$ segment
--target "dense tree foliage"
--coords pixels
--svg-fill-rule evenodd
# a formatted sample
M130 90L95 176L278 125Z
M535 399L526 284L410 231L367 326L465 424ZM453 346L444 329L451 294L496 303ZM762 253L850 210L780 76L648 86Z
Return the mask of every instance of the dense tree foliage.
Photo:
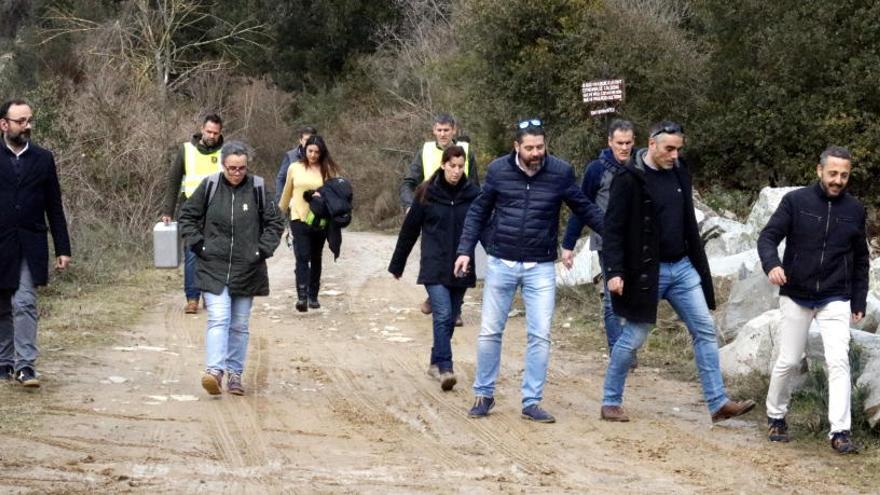
M334 150L371 200L358 206L370 224L391 224L397 212L396 183L418 142L427 137L432 114L452 111L474 143L482 164L510 148L513 121L532 116L546 121L553 151L580 166L604 146L604 127L611 116L589 117L590 106L581 103L580 84L590 80L620 78L626 81L626 101L616 105L617 114L637 123L637 145L645 146L647 126L661 118L682 121L688 134L687 153L701 189L739 191L739 198L754 196L761 187L810 182L818 154L830 143L850 146L856 157L854 188L870 204L876 203L880 185L869 178L879 170L880 115L880 4L864 0L821 1L637 0L281 0L0 0L0 94L24 94L54 108L40 119L51 124L76 97L112 104L114 99L100 92L128 92L145 102L154 97L175 117L161 120L164 136L176 137L188 114L215 107L241 120L235 122L273 157L289 143L292 124L313 123L330 135ZM72 136L58 125L41 125L39 132L63 148ZM173 26L168 44L151 43L143 31ZM165 22L161 14L171 8L191 8L179 24ZM262 110L255 94L282 105ZM144 93L144 79L169 97ZM272 123L254 124L256 112L261 110ZM110 116L128 109L118 108L103 112Z

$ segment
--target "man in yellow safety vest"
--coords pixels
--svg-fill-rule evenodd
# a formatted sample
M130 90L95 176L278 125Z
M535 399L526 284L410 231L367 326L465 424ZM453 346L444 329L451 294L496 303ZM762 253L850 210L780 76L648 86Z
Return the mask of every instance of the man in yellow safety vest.
M402 205L407 212L413 201L415 189L424 181L431 177L434 172L440 167L442 154L445 148L451 145L457 145L464 148L466 157L465 162L465 174L469 181L479 187L479 181L475 156L469 142L462 139L456 140L457 128L455 119L449 114L441 113L435 117L432 126L432 133L435 140L425 142L416 154L402 182L399 192ZM421 311L425 314L430 314L432 310L429 298L421 304ZM462 326L460 315L456 315L456 326Z
M182 193L185 198L189 198L204 178L212 174L222 171L220 153L223 144L221 116L210 114L204 117L201 132L193 135L191 140L182 144L169 170L165 200L161 216L161 220L167 224L173 220L173 215L178 198ZM198 312L198 305L201 294L195 283L196 255L190 251L185 249L184 289L187 302L185 308L186 314L194 314Z

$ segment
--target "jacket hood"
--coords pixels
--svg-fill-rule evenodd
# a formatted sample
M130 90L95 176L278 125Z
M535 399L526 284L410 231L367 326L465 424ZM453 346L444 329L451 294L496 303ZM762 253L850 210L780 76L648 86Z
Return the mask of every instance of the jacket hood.
M447 184L439 173L432 181L428 188L428 198L432 200L444 202L455 201L469 201L475 199L481 190L471 182L466 175L462 176L459 188L454 188Z
M214 152L222 148L224 141L222 134L219 137L218 142L215 146L209 147L204 146L201 142L202 134L200 133L194 133L191 139L191 144L197 148L201 153L205 154L209 154Z

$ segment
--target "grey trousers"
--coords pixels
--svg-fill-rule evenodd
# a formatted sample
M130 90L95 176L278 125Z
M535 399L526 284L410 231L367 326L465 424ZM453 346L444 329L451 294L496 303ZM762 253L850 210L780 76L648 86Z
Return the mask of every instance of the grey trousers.
M0 366L13 366L15 371L28 367L35 370L34 363L38 356L37 341L37 293L26 260L22 259L19 286L17 290L13 292L0 292Z

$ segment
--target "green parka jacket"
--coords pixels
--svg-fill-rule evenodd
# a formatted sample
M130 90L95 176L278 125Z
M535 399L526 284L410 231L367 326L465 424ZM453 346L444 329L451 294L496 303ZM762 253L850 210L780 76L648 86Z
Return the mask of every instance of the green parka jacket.
M221 294L224 287L228 287L230 296L264 296L269 294L269 283L265 259L271 257L279 243L284 227L284 221L271 198L264 198L262 220L260 216L253 178L250 174L236 186L231 185L222 174L208 205L206 200L208 179L204 180L184 204L179 217L180 230L186 246L198 256L196 275L197 286L202 290L215 294Z

